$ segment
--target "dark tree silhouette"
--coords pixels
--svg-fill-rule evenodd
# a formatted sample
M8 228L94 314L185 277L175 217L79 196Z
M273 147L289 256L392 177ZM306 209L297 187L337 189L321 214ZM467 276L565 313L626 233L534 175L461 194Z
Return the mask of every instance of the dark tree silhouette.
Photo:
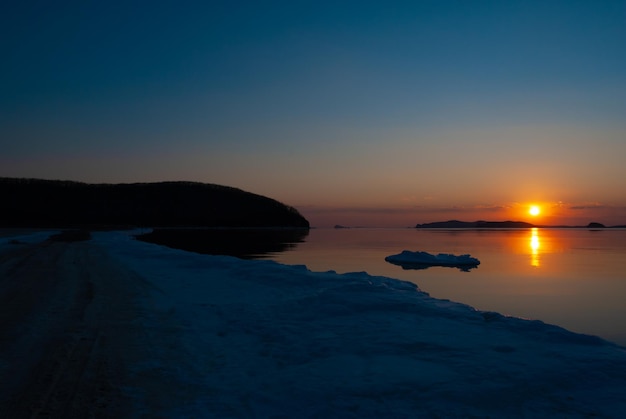
M0 207L0 227L97 227L142 226L159 227L286 227L309 228L309 222L294 208L267 197L220 185L191 182L175 182L116 184L89 184L77 182L34 179L0 178L0 193L3 198Z

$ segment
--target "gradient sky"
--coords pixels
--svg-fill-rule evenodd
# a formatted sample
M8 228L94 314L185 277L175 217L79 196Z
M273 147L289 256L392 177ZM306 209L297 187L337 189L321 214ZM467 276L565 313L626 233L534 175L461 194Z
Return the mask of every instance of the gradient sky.
M0 7L0 176L64 179L92 182L128 182L187 180L224 184L272 197L297 208L316 226L343 225L402 226L447 219L527 219L527 205L532 202L544 206L538 222L547 224L600 222L626 225L626 1L377 1L196 2L176 1L110 1L102 2L24 1Z

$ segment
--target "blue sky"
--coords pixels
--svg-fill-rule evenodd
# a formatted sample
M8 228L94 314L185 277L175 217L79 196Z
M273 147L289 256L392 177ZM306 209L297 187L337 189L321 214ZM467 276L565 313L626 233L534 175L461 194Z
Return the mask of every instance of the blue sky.
M0 175L70 179L94 182L192 180L225 184L268 195L295 206L316 224L404 225L436 219L456 211L459 218L491 215L481 210L512 209L534 200L554 209L552 216L583 220L596 214L610 222L626 223L626 193L622 185L626 171L626 2L618 1L213 2L32 2L4 6L0 19L0 45L5 63L0 69ZM606 210L584 214L567 209L583 207ZM516 214L499 212L495 218Z

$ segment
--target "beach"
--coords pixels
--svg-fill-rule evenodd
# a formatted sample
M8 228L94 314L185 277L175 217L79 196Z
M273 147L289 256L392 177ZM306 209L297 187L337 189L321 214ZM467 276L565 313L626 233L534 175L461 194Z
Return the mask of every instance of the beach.
M430 298L413 284L363 273L343 274L311 272L303 266L288 266L268 261L243 261L232 257L200 255L136 241L126 232L94 232L92 240L75 242L27 240L0 243L0 410L12 418L269 417L555 417L619 417L626 409L626 353L623 348L592 336L575 334L555 326L478 311L466 305Z

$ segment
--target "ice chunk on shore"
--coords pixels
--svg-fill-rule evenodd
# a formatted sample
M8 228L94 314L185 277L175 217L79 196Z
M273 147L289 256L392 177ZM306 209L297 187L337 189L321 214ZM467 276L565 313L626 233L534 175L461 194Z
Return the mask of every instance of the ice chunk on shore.
M472 268L476 267L480 264L479 260L470 256L469 254L457 255L442 253L435 255L425 252L404 250L399 254L387 256L385 260L390 263L398 265L406 269L424 269L433 266L455 267L466 271Z

